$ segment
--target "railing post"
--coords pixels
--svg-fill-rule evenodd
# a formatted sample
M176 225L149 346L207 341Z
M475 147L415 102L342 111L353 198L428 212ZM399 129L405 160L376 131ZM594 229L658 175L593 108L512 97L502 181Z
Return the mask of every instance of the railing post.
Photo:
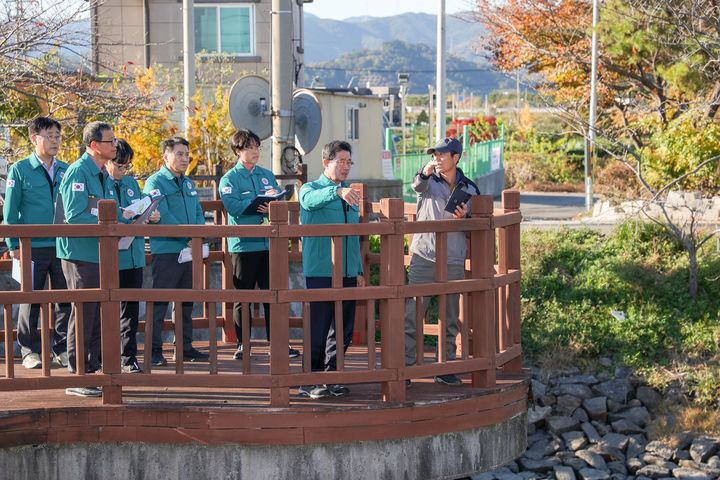
M356 304L356 311L354 332L352 344L368 344L368 331L367 327L368 321L367 317L368 305L368 301L358 301ZM366 285L370 286L370 268L368 260L369 248L369 238L366 234L360 237L360 252L363 271L363 275ZM351 184L351 188L359 190L361 194L360 213L360 223L368 223L368 217L367 211L368 203L368 189L365 184L358 183L356 184Z
M472 383L474 387L490 388L494 386L496 381L495 366L496 361L495 293L494 287L486 290L471 293L470 300L470 324L472 328L472 352L474 358L488 358L490 362L489 369L481 371L472 372ZM495 235L491 224L488 229L472 230L470 242L471 275L473 279L487 278L491 280L494 276L495 250ZM473 196L471 203L472 218L487 218L492 221L493 205L493 197L488 195Z
M521 312L520 281L511 283L508 287L506 302L510 337L512 345L521 345ZM517 270L521 269L520 240L520 223L506 227L504 242L501 246L505 251L503 256L507 270ZM502 195L503 210L507 213L520 211L520 192L516 190L503 190ZM519 373L522 369L522 361L520 355L506 364L502 369L512 373Z
M403 219L404 221L404 203L402 199L383 198L381 202L381 212L387 221L395 224L394 233L381 236L381 247L387 266L381 265L381 285L402 287L405 283ZM395 370L399 372L404 368L404 354L405 350L404 329L404 322L405 298L390 298L381 301L380 317L381 327L381 358L382 368ZM400 402L405 401L405 383L401 380L383 382L381 387L383 402Z
M276 201L269 204L269 222L274 228L269 238L269 289L275 294L275 298L270 304L271 324L270 351L270 375L283 375L289 373L289 359L288 355L289 333L289 303L280 304L277 297L278 291L289 290L289 261L288 238L282 227L288 225L288 202ZM270 390L270 407L285 407L289 405L289 387L281 387L273 386ZM304 351L303 354L307 356L310 352Z
M100 289L108 299L100 303L101 321L102 371L106 375L120 374L121 370L120 359L120 308L119 302L110 300L110 291L119 288L118 237L105 234L99 237L99 259ZM117 223L117 208L115 200L99 200L98 205L98 224L110 226ZM122 404L122 387L118 385L110 385L103 388L102 398L103 404Z

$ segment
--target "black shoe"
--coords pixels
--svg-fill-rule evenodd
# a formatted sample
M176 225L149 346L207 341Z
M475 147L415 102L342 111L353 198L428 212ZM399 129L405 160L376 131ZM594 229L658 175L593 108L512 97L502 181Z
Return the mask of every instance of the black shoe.
M167 366L168 363L164 357L161 352L153 352L152 354L152 358L151 362L153 366Z
M347 387L341 384L328 384L330 385L326 385L328 391L334 396L342 396L346 395L350 393L350 389Z
M434 376L434 381L437 383L444 384L450 386L458 386L462 385L462 381L454 374L450 374L446 375Z
M93 366L86 366L85 369L85 373L88 374L99 372L102 370L102 365L97 365ZM72 374L76 374L76 370L74 365L68 364L68 371Z
M243 346L241 345L239 345L237 349L233 355L233 359L238 360L242 360L243 358Z
M204 361L209 359L209 354L197 350L193 347L183 350L183 359L192 362L200 361ZM177 360L176 359L175 353L173 353L173 361Z
M291 347L289 347L289 358L295 358L299 356L300 354L300 352L298 350Z

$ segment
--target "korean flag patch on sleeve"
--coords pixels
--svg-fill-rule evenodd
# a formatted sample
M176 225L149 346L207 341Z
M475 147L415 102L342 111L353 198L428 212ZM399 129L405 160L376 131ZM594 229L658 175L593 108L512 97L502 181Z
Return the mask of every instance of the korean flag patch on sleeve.
M222 188L222 194L231 194L232 192L232 188L231 186L227 186Z
M72 191L85 191L85 184L83 183L73 183L72 186Z
M150 194L153 198L154 197L160 196L161 194L160 190L156 189L152 190L151 189Z
M13 179L9 179L11 180L7 180L6 185L7 188L13 188L15 185L15 180Z

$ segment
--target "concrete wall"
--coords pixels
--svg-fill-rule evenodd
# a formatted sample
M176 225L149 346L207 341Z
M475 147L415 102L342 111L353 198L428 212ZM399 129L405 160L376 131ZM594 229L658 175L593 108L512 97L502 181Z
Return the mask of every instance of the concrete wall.
M505 188L505 168L496 170L475 179L476 184L483 195L489 195L496 196L500 195Z
M316 147L304 156L303 160L308 166L308 180L315 180L323 171L321 153L324 145L333 140L344 140L349 142L353 150L352 158L355 163L351 170L349 177L355 181L364 181L358 179L383 179L381 166L383 142L382 119L382 97L364 96L341 93L332 93L319 90L313 90L320 104L322 113L322 123L320 136ZM346 138L346 107L359 107L359 138L355 140Z
M526 414L522 413L502 423L486 427L445 434L389 440L305 445L296 446L164 444L136 443L87 443L42 445L4 449L0 450L0 474L16 480L63 480L71 478L89 480L134 480L259 479L289 480L362 479L410 479L414 480L456 478L494 469L520 456L525 449L527 441Z

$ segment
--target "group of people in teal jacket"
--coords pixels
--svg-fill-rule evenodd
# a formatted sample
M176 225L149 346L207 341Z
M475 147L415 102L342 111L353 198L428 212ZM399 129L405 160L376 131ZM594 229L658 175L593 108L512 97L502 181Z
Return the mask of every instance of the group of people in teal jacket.
M111 199L117 202L119 223L133 223L137 212L128 207L145 196L159 200L157 210L145 221L174 225L203 225L205 219L194 184L185 174L189 161L189 143L182 137L171 137L162 144L163 166L147 179L143 191L129 172L135 152L128 143L115 137L111 124L91 121L83 130L84 154L69 166L56 158L60 145L61 124L50 117L37 117L29 127L30 139L35 149L29 157L13 164L9 172L3 213L7 224L90 224L98 222L98 200ZM259 225L266 221L269 203L260 203L255 211L247 211L258 195L277 196L281 191L273 172L258 166L261 140L250 130L239 130L231 139L231 148L237 156L237 164L221 178L219 192L231 225ZM300 191L301 221L306 224L358 223L360 194L345 183L352 166L351 147L347 142L335 141L325 146L323 153L323 173L316 181L305 184ZM44 289L48 278L52 289L100 288L98 238L86 237L32 238L31 254L34 267L34 290ZM75 337L75 310L67 303L56 303L52 346L54 362L67 367L72 374L80 364L87 374L101 370L100 310L97 302L82 303L83 345L78 348ZM189 246L190 237L150 237L153 288L192 288L192 263L181 261L181 251ZM268 239L260 237L228 239L235 287L239 289L269 288ZM333 302L311 302L312 371L336 370L336 352ZM308 288L331 287L330 237L307 237L302 239L305 275ZM39 305L22 305L18 321L18 338L25 368L41 368L41 341L38 329ZM137 361L138 302L122 302L121 307L121 364L123 373L143 373ZM145 263L145 239L137 237L126 250L119 251L120 288L142 288ZM363 285L358 236L350 236L343 239L343 286ZM152 365L168 365L162 353L162 332L168 302L153 302ZM183 337L183 358L191 361L206 360L208 355L192 346L192 302L183 302L182 307ZM349 393L344 385L314 385L299 388L299 393L315 398ZM353 332L355 301L343 302L344 350L348 348ZM234 323L239 344L233 358L243 359L242 309L239 301L234 308ZM68 395L101 396L100 387L67 388ZM11 258L19 259L19 239L7 238ZM270 336L270 308L265 304L266 335ZM289 346L289 357L298 357L299 351Z

